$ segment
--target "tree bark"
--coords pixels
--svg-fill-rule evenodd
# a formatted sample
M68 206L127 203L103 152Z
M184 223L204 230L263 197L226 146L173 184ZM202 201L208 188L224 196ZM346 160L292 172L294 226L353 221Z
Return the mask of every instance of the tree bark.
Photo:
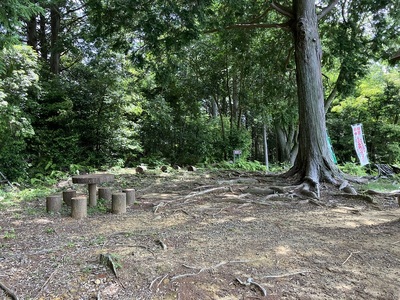
M36 52L37 50L37 41L38 43L37 34L37 23L36 16L33 16L27 23L27 44L32 47Z
M61 17L59 9L56 5L52 5L51 10L51 48L50 65L50 69L53 74L59 74L60 70L60 51L58 43L60 28Z
M40 51L40 55L43 60L47 61L48 57L48 45L46 35L46 18L44 15L40 15L39 20L39 35Z
M332 160L330 155L326 137L326 131L323 88L322 81L321 64L320 64L322 53L321 45L318 30L318 22L314 0L299 0L293 2L293 10L295 17L292 28L295 46L295 51L296 73L298 98L299 120L299 150L294 165L287 175L294 175L302 181L308 181L312 186L316 186L320 181L326 181L335 183L335 178L338 174L338 171Z

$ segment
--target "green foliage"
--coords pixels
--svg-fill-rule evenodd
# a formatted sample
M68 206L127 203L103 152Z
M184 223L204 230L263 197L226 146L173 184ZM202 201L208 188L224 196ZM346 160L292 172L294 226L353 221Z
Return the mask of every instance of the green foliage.
M360 166L360 164L356 162L354 158L353 157L351 162L347 162L341 165L339 165L339 169L344 172L344 173L361 177L362 176L366 176L367 174L366 170L364 167Z
M400 97L400 76L397 68L390 68L380 65L375 65L364 79L359 82L356 89L356 93L340 102L336 102L329 115L328 124L330 136L333 142L334 151L341 162L349 161L355 153L351 128L351 124L361 123L363 124L365 136L370 162L392 163L400 159L400 148L399 144L400 134Z
M266 171L266 166L257 161L247 161L243 159L241 159L234 163L231 161L226 161L216 164L214 164L214 167L221 169L231 170L235 170L256 171Z
M7 230L5 231L3 235L3 238L6 239L14 239L16 238L15 229L11 228L13 229Z
M94 207L88 207L88 213L89 215L96 214L103 214L109 211L109 208L110 204L107 200L100 198L99 200L98 198L97 205Z
M32 16L42 12L42 10L36 3L29 0L2 0L0 8L0 26L1 30L0 41L0 50L11 45L18 44L19 42L19 33L18 29L23 25L23 20L28 20ZM0 75L4 70L0 63ZM0 58L0 62L2 61Z
M42 36L37 24L38 53L27 47L9 47L0 53L0 170L11 180L27 179L29 185L53 184L69 173L91 172L96 168L134 166L140 161L154 167L170 163L185 164L211 163L230 159L235 148L242 150L242 159L235 168L254 169L246 163L248 158L260 158L260 125L268 124L271 156L278 161L286 161L296 141L298 121L296 99L296 82L290 32L267 30L256 26L282 22L282 17L269 8L270 1L193 1L169 1L89 0L78 10L79 1L56 1L62 15L59 39L53 43L48 36ZM393 50L399 35L399 8L391 1L355 1L346 2L342 10L334 10L321 24L327 92L335 87L341 97L330 114L328 127L336 154L343 163L354 156L350 125L359 122L364 124L370 157L373 161L392 162L400 159L399 130L400 102L398 68L388 68L383 71L372 70L364 80L359 82L368 71L369 59ZM27 36L27 21L42 12L49 33L51 25L46 1L4 0L0 6L1 47L17 42L18 36ZM59 74L50 74L48 56L55 51L61 51L61 70ZM40 73L37 58L39 52L43 64ZM244 24L251 25L252 30L244 30Z
M11 180L14 180L21 176L25 176L28 166L25 151L27 144L27 139L34 135L34 131L31 123L30 109L36 104L30 98L30 94L38 88L37 84L38 80L37 69L37 57L30 47L15 46L10 48L4 49L0 52L0 58L5 64L5 72L0 75L0 164L1 171Z
M376 179L378 180L368 182L366 186L363 188L367 189L384 192L389 192L395 190L399 190L400 188L399 178L398 175L394 178L390 179Z

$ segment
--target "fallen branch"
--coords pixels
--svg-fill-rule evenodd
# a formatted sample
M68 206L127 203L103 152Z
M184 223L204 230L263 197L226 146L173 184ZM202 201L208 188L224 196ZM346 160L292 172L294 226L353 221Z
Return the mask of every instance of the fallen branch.
M18 300L18 298L16 294L4 284L0 281L0 288L4 290L7 295L9 296L14 300Z
M167 206L166 205L166 203L162 201L163 202L160 202L157 206L156 204L153 208L153 213L157 213L157 210L161 207Z
M349 256L347 258L342 264L343 265L351 258L353 254L360 253L360 251L355 251L357 252L351 252Z
M156 281L161 278L161 279L158 283L156 287L157 289L163 281L169 274L168 272L167 274L166 274L163 276L156 277L151 283L149 287L150 290L152 290L152 288Z
M252 284L258 287L262 292L264 297L268 296L267 295L267 293L266 289L264 289L261 285L254 281L253 280L252 278L248 278L246 282L241 281L239 278L236 278L237 281L242 285L248 286Z
M223 261L214 266L202 268L189 266L184 264L183 265L184 267L192 269L198 269L200 270L196 273L189 273L178 275L175 276L171 278L171 281L173 281L180 278L186 277L195 276L205 271L210 270L214 270L217 268L226 264L233 263L244 263L249 261Z
M46 281L42 286L39 291L37 295L34 299L38 299L40 295L45 287L50 281L52 279L56 272L59 268L61 264L59 264L52 273Z
M292 276L300 274L312 272L308 270L304 270L302 271L296 272L283 274L279 275L269 275L261 277L263 278L281 278L285 277Z

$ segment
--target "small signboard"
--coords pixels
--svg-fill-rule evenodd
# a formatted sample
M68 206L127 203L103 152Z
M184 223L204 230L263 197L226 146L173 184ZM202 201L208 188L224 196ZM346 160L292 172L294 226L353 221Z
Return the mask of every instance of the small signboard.
M236 160L236 159L240 159L240 155L241 157L242 151L240 150L233 150L233 160L235 164Z

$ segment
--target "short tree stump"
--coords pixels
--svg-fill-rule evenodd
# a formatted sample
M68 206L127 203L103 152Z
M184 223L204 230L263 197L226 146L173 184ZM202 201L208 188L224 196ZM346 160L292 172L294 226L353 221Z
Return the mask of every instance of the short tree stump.
M67 191L63 191L63 200L66 204L67 206L71 206L71 200L74 196L75 198L77 193L76 190L65 190Z
M53 195L46 197L46 211L49 213L53 212L55 213L60 211L62 206L62 199L60 195Z
M112 213L115 214L121 214L126 213L126 193L115 193L113 194L112 195Z
M71 200L71 217L75 219L81 219L87 217L87 197L83 196L79 196L77 197L73 197Z
M112 199L112 192L110 188L108 187L99 187L98 190L98 197L99 199L103 199L109 201L113 200Z
M126 189L122 190L126 195L126 204L127 206L132 205L134 204L136 197L135 193L135 189Z

